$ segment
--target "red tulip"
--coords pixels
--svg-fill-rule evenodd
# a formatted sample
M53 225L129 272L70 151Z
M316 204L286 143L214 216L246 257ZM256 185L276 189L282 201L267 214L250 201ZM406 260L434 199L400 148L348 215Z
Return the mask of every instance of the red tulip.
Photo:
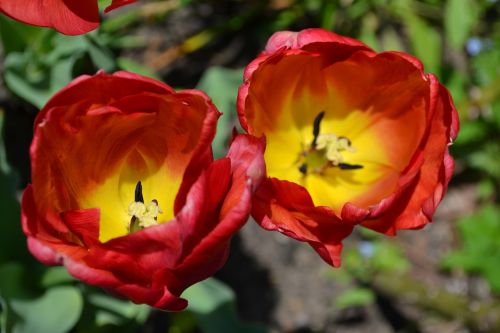
M251 194L264 174L262 141L247 135L236 136L226 157L213 162L211 146L219 113L205 93L194 90L176 92L162 83L127 72L121 72L111 75L102 73L78 78L53 97L37 116L31 152L32 166L32 183L24 192L22 203L22 220L30 251L42 262L49 265L64 265L73 276L90 284L99 286L133 301L168 310L182 310L188 303L179 296L185 288L211 275L222 266L227 257L229 239L246 221L250 211Z
M336 266L340 264L341 241L351 233L354 226L358 224L392 236L400 229L418 229L430 222L433 214L446 191L454 166L447 147L455 139L458 129L458 120L455 108L448 92L432 74L425 74L421 62L412 56L398 52L376 53L361 42L320 29L308 29L300 32L278 32L271 37L264 52L247 67L244 76L244 83L239 89L238 108L241 125L252 135L266 137L267 145L265 156L268 177L256 193L252 215L266 229L279 231L289 236L309 243L326 262Z
M18 21L36 26L51 27L64 34L71 35L78 35L86 33L95 29L99 26L99 9L97 0L0 0L0 12ZM138 1L136 0L113 0L111 4L104 10L107 12L114 9Z

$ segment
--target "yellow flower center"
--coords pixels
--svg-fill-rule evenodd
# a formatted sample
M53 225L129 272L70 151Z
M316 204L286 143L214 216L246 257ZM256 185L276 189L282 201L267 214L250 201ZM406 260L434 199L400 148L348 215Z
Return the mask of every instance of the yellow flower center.
M311 172L313 173L322 175L329 167L338 167L344 170L353 170L363 168L359 165L349 164L345 162L342 152L356 152L356 148L352 147L351 142L348 138L331 133L320 133L320 125L321 121L324 116L324 110L318 114L314 121L313 128L313 140L306 145L307 149L303 150L299 155L298 162L299 166L299 170L304 176Z
M151 226L158 225L158 216L163 212L159 206L158 201L154 199L150 203L145 204L142 192L142 185L140 181L136 184L135 195L135 199L128 207L128 215L131 216L131 219L129 227L129 232L137 231Z

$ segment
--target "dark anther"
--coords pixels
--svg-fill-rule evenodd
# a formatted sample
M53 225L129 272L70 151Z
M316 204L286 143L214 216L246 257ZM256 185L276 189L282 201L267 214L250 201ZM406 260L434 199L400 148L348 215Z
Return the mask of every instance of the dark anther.
M340 169L345 170L354 170L363 168L363 166L362 165L354 164L343 163L339 163L338 166Z
M303 174L306 175L307 173L307 164L305 163L303 164L299 167L299 171Z
M313 124L313 138L312 147L315 148L317 143L317 139L320 132L320 125L323 118L325 114L325 111L321 111L315 118Z
M129 227L129 231L130 233L135 232L141 230L142 230L142 228L139 223L139 222L135 216L133 217L132 218Z
M142 190L142 185L141 181L138 181L136 185L135 192L135 202L140 202L144 203L144 200Z
M339 139L343 139L347 140L349 146L353 145L352 144L350 140L351 139L346 138L348 137L343 136L339 136L338 139L341 140Z

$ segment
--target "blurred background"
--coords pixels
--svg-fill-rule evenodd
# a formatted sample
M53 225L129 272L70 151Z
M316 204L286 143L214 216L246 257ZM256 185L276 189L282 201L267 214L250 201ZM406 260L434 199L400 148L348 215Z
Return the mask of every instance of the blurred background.
M67 37L48 29L29 27L0 16L0 304L0 330L6 333L99 333L103 332L178 333L262 333L266 332L383 333L399 332L412 333L500 332L500 71L500 2L493 0L208 0L143 0L104 16L101 28L84 36ZM124 69L159 79L178 89L195 87L205 90L223 113L213 151L218 156L223 156L230 131L235 124L235 101L244 66L262 50L268 37L277 30L299 30L309 27L320 27L361 40L377 51L399 50L413 54L423 61L426 71L435 73L451 92L460 114L461 132L451 149L457 163L456 174L432 224L423 230L402 232L394 239L358 229L346 242L342 269L334 269L325 264L310 247L275 233L264 232L251 220L234 239L229 262L216 276L187 290L184 295L191 303L189 310L179 313L166 313L111 297L100 290L75 281L60 267L45 268L28 254L21 230L19 200L22 190L30 180L29 151L34 117L51 95L77 76L103 69L108 72ZM100 1L101 9L111 1Z

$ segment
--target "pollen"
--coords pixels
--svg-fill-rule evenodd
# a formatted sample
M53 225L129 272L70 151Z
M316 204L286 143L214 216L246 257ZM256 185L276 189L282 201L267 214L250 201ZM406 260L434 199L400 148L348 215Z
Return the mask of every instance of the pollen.
M157 220L158 215L162 213L161 209L158 205L156 201L152 201L146 204L139 202L133 202L129 205L128 209L128 213L131 217L136 219L140 227L145 228L159 224Z
M135 200L129 204L128 209L128 214L131 218L129 229L130 233L131 232L139 230L159 224L158 219L159 214L163 213L159 205L157 200L153 200L148 203L144 203L144 200L142 192L142 185L140 181L136 184L135 195Z
M324 134L319 134L317 138L316 145L316 150L324 150L326 159L331 162L334 166L338 166L344 162L343 152L349 152L353 153L357 151L355 148L351 146L350 140L345 137L340 136L330 133Z

